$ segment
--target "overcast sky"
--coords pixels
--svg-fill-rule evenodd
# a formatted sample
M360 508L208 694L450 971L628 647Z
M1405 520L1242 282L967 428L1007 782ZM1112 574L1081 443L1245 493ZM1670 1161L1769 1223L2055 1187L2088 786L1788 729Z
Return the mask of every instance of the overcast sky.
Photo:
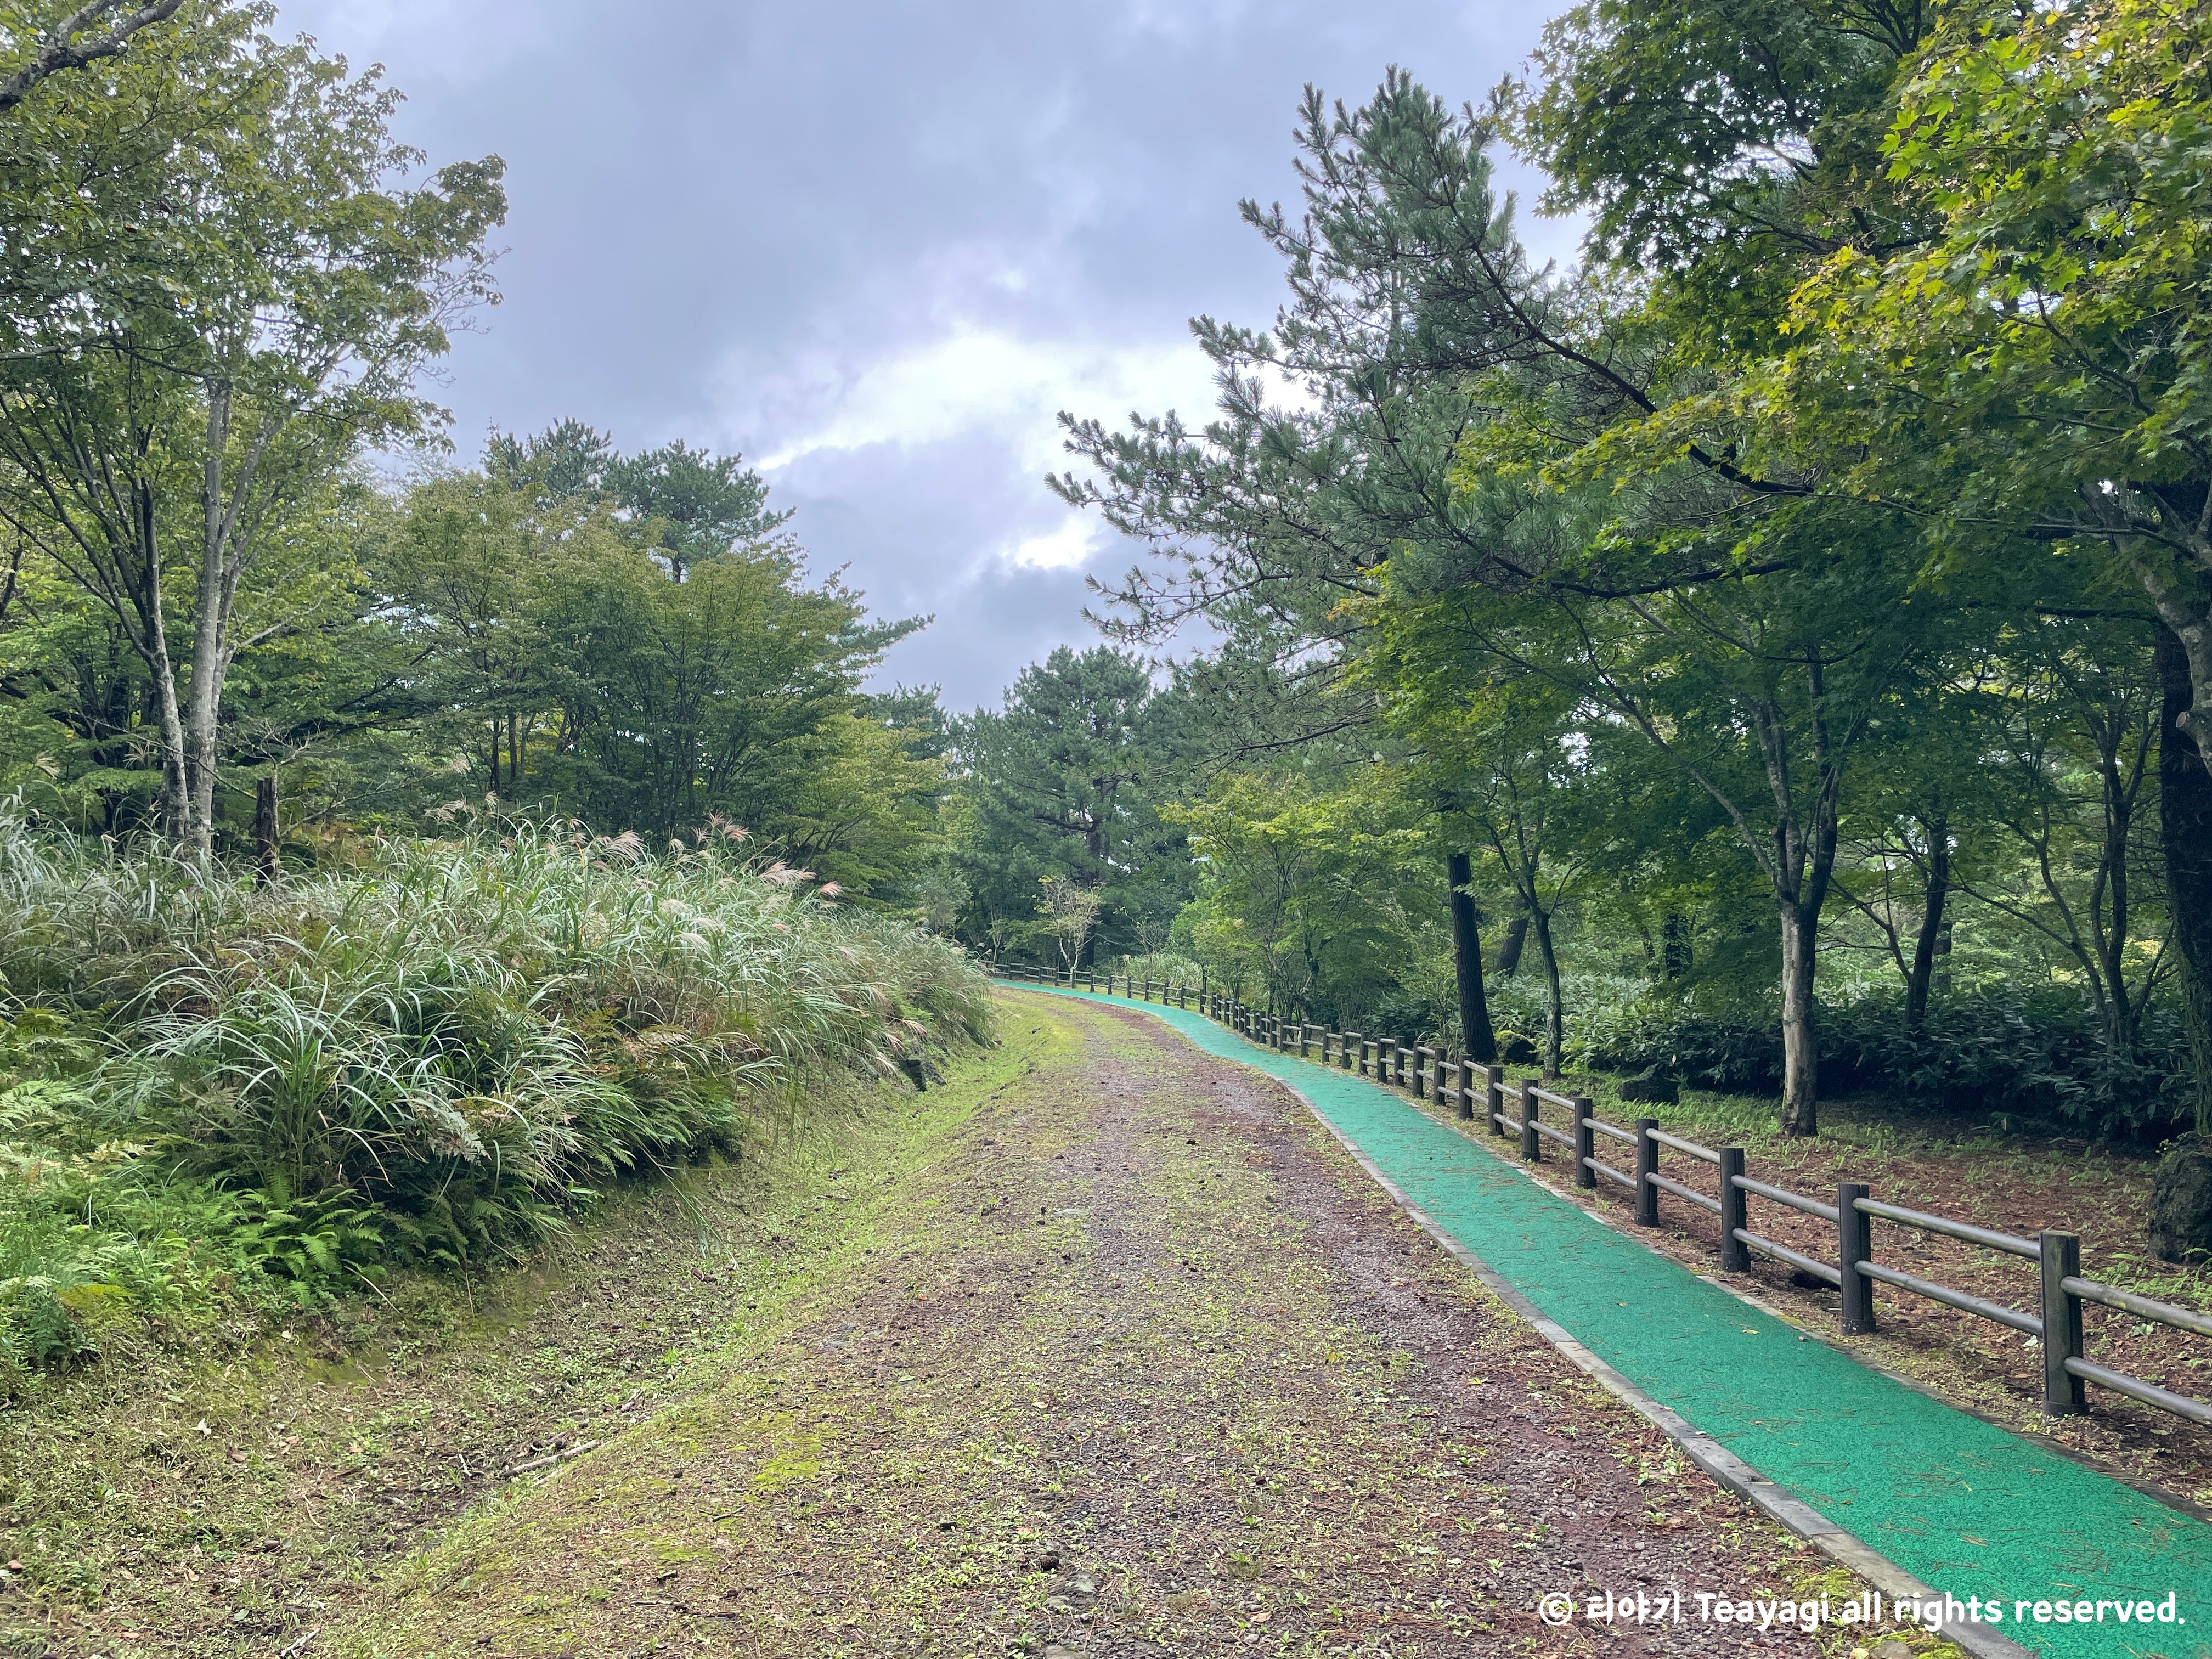
M935 614L934 625L895 649L879 679L939 684L955 709L992 702L1021 665L1062 641L1088 642L1083 573L1122 570L1136 550L1052 498L1041 478L1063 464L1054 415L1206 410L1212 390L1186 324L1196 313L1265 324L1279 299L1279 267L1236 214L1239 198L1291 198L1290 129L1303 85L1362 100L1395 62L1452 102L1479 97L1526 57L1543 17L1537 6L1380 0L1103 0L1100 3L813 4L753 0L299 0L279 20L361 64L380 60L409 98L399 126L437 162L495 151L507 159L511 210L499 271L506 301L456 346L443 392L459 447L472 460L488 428L532 431L570 415L611 431L626 451L677 438L744 455L764 471L820 573L843 564L880 615ZM1524 215L1523 230L1540 252L1564 252L1566 232Z

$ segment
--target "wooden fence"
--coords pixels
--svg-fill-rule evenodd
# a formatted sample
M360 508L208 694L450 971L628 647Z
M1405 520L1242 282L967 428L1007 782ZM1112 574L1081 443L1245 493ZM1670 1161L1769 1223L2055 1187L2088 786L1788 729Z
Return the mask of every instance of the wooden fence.
M1510 1081L1503 1066L1477 1065L1441 1050L1355 1031L1337 1032L1273 1016L1211 992L1147 980L1000 968L1000 975L1192 1009L1264 1046L1352 1072L1455 1109L1460 1120L1482 1119L1500 1137L1517 1136L1522 1160L1540 1166L1547 1142L1566 1157L1576 1187L1594 1189L1601 1180L1629 1190L1638 1224L1657 1224L1662 1195L1671 1195L1717 1216L1722 1271L1746 1272L1754 1253L1810 1275L1840 1292L1840 1331L1856 1335L1875 1329L1873 1287L1879 1283L2036 1338L2043 1357L2044 1408L2051 1415L2075 1414L2086 1410L2086 1385L2093 1383L2197 1423L2212 1425L2212 1405L2094 1363L2086 1357L2084 1303L2094 1303L2169 1328L2212 1337L2212 1315L2144 1297L2082 1276L2079 1235L2051 1229L2028 1239L1875 1200L1863 1182L1840 1182L1832 1204L1750 1178L1742 1147L1711 1148L1662 1130L1652 1118L1625 1127L1596 1117L1590 1099L1547 1090L1535 1079ZM2037 1263L2036 1311L2017 1310L1887 1266L1875 1260L1873 1224L1877 1220L1953 1239ZM1750 1231L1749 1200L1755 1198L1826 1221L1836 1230L1836 1259L1832 1263L1800 1253ZM1713 1166L1718 1174L1718 1198L1662 1173L1662 1155L1669 1152ZM1600 1141L1626 1146L1632 1171L1603 1161L1598 1155Z

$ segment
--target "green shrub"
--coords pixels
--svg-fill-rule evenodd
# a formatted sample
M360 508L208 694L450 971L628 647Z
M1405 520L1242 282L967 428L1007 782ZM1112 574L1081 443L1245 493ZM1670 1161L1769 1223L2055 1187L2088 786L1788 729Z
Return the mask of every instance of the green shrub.
M0 810L0 969L15 1006L1 1042L0 1181L0 1364L20 1370L90 1351L112 1313L207 1297L227 1274L246 1300L313 1305L400 1261L451 1267L523 1249L558 1227L607 1180L740 1149L767 1114L793 1109L802 1078L898 1076L932 1044L988 1037L988 985L957 948L895 920L847 908L719 834L649 858L634 836L594 837L563 823L522 823L448 842L394 842L375 847L362 866L259 886L236 873L40 832Z
M2104 1136L2155 1140L2185 1121L2190 1110L2188 1056L2177 1010L2154 1005L2133 1056L2114 1056L2081 1000L2058 989L2026 991L1998 988L1934 999L1917 1032L1906 1029L1901 993L1884 988L1820 1007L1821 1088L1825 1093L1876 1092L1913 1108L1981 1115L2002 1114ZM1567 1048L1577 1066L1624 1074L1653 1073L1689 1085L1734 1094L1777 1094L1782 1080L1782 1042L1778 1017L1713 1009L1620 981L1571 985Z

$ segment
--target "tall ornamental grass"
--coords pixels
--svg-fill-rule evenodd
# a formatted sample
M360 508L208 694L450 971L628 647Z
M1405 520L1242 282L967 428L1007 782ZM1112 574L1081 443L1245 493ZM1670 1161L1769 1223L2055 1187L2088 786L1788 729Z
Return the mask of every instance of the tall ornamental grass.
M8 1021L0 1047L0 1372L83 1351L116 1308L192 1304L205 1284L228 1281L313 1300L401 1261L453 1267L529 1246L620 1176L742 1150L823 1079L921 1077L931 1047L988 1037L986 981L954 946L813 889L804 873L750 858L720 827L664 854L559 823L516 824L447 841L397 841L369 848L360 867L257 885L233 872L44 832L0 810L0 972Z

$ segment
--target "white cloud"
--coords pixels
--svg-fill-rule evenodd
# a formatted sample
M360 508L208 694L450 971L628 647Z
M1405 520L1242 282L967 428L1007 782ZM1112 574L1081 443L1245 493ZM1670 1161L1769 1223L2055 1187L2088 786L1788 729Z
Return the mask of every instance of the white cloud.
M1020 567L1045 569L1066 569L1079 568L1088 561L1093 550L1099 526L1096 520L1071 514L1066 522L1050 533L1032 536L1018 542L1004 556L1007 562Z
M1062 408L1118 422L1133 409L1152 415L1173 408L1201 421L1212 406L1212 366L1194 343L1152 342L1129 345L1023 337L1005 331L963 325L937 338L857 366L825 363L781 377L764 389L759 428L793 434L758 463L771 473L822 451L851 451L884 443L915 448L984 433L1004 441L1017 465L1035 474L1055 470L1066 461L1055 419Z

